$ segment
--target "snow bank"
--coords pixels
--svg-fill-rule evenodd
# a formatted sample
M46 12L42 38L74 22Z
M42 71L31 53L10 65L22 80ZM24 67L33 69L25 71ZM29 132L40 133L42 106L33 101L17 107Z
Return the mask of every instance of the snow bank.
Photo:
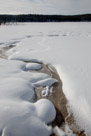
M34 92L36 81L38 86L38 81L40 81L42 86L42 80L43 80L43 84L47 84L46 80L45 82L44 80L51 78L50 81L53 79L49 76L49 75L41 73L31 72L27 72L25 68L26 67L26 63L19 61L12 60L8 60L0 59L0 133L2 133L2 136L31 136L29 135L34 136L39 135L39 136L43 135L44 136L49 136L52 132L52 127L47 125L48 124L54 120L56 115L56 112L54 107L50 101L43 99L36 102L34 101L35 99L35 90Z
M8 57L12 63L12 65L8 64L8 68L7 70L4 66L4 72L1 67L0 65L0 73L4 73L6 74L0 76L5 78L11 76L8 74L7 76L6 71L9 73L12 73L14 77L22 75L21 76L21 78L23 78L32 82L32 86L38 86L44 85L42 86L47 86L47 83L53 83L54 78L52 81L50 76L48 79L47 77L43 79L43 78L44 74L41 78L41 74L33 76L32 73L29 77L24 70L25 68L26 70L26 66L23 62L21 65L21 61L32 61L36 62L38 61L51 64L55 66L57 69L61 79L62 79L63 83L63 89L66 96L69 102L69 107L73 112L76 120L81 127L85 129L88 136L91 134L91 105L91 92L90 94L91 86L91 61L90 63L91 54L90 49L91 51L91 23L36 23L28 23L30 24L11 26L1 26L0 29L0 41L1 45L0 46L7 46L11 44L12 43L15 47L11 49L7 52ZM12 62L15 60L18 60L17 64L22 69L16 68L16 65ZM36 77L40 80L36 81ZM2 64L6 63L7 65L7 61ZM15 68L11 68L13 67L14 64ZM42 78L43 80L42 82L41 80ZM25 82L24 80L24 84L26 84ZM29 100L29 98L26 99Z
M0 109L0 117L2 117L2 119L0 119L0 126L2 130L2 136L11 136L9 135L16 136L30 136L31 133L31 136L41 135L48 136L51 134L52 130L52 128L47 126L45 123L46 118L44 119L44 123L41 118L39 118L36 111L36 106L35 108L34 104L29 103L25 102L20 102L22 101L17 102L13 102L13 100L11 101L7 100L6 102L5 99L3 104L0 100L0 105L1 103L4 107ZM7 103L7 104L4 103L8 102ZM41 110L40 112L42 112ZM38 110L38 107L37 108Z

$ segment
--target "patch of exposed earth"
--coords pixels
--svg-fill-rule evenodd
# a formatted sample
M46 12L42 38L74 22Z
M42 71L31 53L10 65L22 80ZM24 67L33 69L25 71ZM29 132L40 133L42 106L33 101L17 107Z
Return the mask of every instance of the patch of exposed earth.
M50 90L51 88L50 94L48 96L44 97L42 94L43 87L37 87L36 90L37 100L44 98L45 98L51 101L55 107L56 111L56 117L54 121L53 123L52 121L52 125L55 129L55 126L57 126L65 132L67 136L86 136L83 129L82 131L80 127L80 126L77 125L74 119L74 118L73 114L68 112L69 107L67 105L67 100L63 92L62 86L63 86L62 82L56 70L53 66L42 64L40 65L42 65L42 69L39 70L39 72L45 73L50 75L51 77L56 79L58 82L59 83L55 83L51 86ZM59 136L54 130L54 134L51 135L53 136Z

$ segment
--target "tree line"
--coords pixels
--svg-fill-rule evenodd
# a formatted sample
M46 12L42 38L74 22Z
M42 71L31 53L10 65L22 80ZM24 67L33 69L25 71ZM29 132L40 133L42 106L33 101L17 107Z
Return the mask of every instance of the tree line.
M7 23L12 22L78 22L87 21L91 21L91 14L76 15L44 15L30 14L25 15L21 14L23 15L0 15L0 23L5 23L9 22Z

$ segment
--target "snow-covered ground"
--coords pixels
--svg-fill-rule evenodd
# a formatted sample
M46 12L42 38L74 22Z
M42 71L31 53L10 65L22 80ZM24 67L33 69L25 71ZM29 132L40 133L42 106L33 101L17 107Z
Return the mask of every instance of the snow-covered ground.
M34 91L34 87L40 85L46 86L50 86L55 80L50 77L49 75L40 73L32 73L26 72L32 69L40 69L42 66L35 64L26 64L26 61L41 62L53 65L55 66L58 72L63 83L63 90L68 100L68 105L73 113L75 118L77 122L81 127L81 128L85 130L88 136L90 136L91 130L91 91L90 93L91 87L91 44L91 23L83 23L31 23L12 25L4 25L0 26L0 48L12 45L15 46L9 50L5 55L8 56L8 60L0 59L0 129L3 130L4 136L9 136L10 134L14 136L22 135L20 130L23 129L22 133L27 136L32 129L36 128L34 132L35 132L35 136L39 130L42 125L43 135L41 136L47 136L51 134L52 129L46 125L50 122L55 118L55 110L52 104L44 99L33 104ZM30 121L35 120L33 127ZM16 132L15 127L19 130L16 135L15 132ZM40 110L40 103L44 104ZM17 125L17 120L20 120L20 124ZM44 109L46 109L46 113L42 113ZM12 129L12 133L10 133L10 129ZM51 113L53 116L49 117ZM24 122L23 126L20 125Z

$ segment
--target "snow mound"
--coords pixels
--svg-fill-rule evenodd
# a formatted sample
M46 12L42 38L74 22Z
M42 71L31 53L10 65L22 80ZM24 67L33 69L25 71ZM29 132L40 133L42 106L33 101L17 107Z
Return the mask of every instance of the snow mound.
M4 92L0 94L0 99L6 98L17 99L21 99L25 100L30 101L32 100L35 94L34 91L34 86L27 80L20 78L9 78L2 80L0 83L0 88L2 88L1 91Z
M34 136L38 136L36 135L41 136L49 136L52 132L52 128L45 125L45 123L41 122L38 118L32 117L28 119L29 120L22 122L24 121L19 122L15 122L10 125L7 126L9 127L5 127L3 131L2 136L31 136L29 135Z
M36 135L43 136L49 136L52 132L52 127L47 125L47 123L49 123L53 121L55 117L56 113L55 109L51 102L47 100L43 99L36 102L35 101L35 91L36 83L38 86L42 85L47 84L46 80L50 78L53 79L48 75L43 73L31 72L26 71L25 68L26 63L20 61L14 60L8 60L0 59L0 134L2 134L2 136L31 136L38 136ZM38 83L39 81L39 85ZM41 85L40 83L41 81Z
M6 100L5 102L4 100L4 103L0 101L1 104L3 104L4 108L1 109L3 111L0 111L0 115L1 117L1 112L2 114L2 119L0 118L0 127L2 126L2 128L1 127L0 129L2 129L2 135L3 136L31 136L29 135L33 136L37 136L37 135L41 136L41 135L45 136L49 136L52 132L52 129L49 125L48 127L45 123L46 121L45 117L43 122L41 116L39 119L38 114L36 108L39 109L39 107L35 106L33 105L35 104L28 103L22 102L24 103L20 102L20 104L15 102L16 103L12 103L12 101L7 101L7 104L5 105ZM4 114L3 112L4 109ZM1 105L0 107L1 108ZM42 113L42 110L41 111Z
M47 86L52 86L54 83L59 82L55 79L50 77L50 78L45 79L37 82L33 84L38 87L39 86L44 86L42 87Z
M42 119L43 122L47 123L47 124L51 122L55 119L56 113L56 111L53 105L49 100L45 99L40 99L42 100L38 100L35 104L37 110L37 114L40 119Z
M26 70L39 70L43 67L39 64L37 63L29 63L27 64L26 65Z

